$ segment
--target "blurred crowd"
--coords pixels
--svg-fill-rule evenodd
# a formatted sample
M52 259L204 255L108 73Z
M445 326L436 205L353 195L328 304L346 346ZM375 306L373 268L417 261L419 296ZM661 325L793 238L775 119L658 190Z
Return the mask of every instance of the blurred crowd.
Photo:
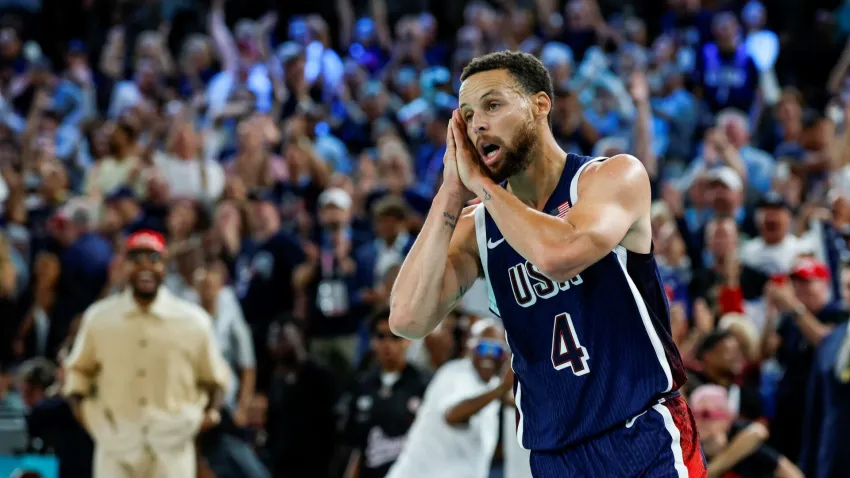
M476 286L436 332L416 343L392 336L386 323L387 294L440 185L447 122L456 106L460 72L473 57L495 50L521 50L538 56L551 73L555 88L553 130L565 151L589 155L634 154L653 178L653 246L668 293L673 334L691 374L685 389L697 418L711 476L850 477L850 333L850 3L833 0L672 0L661 2L638 0L314 0L310 2L194 0L0 0L0 421L20 425L25 437L0 432L0 454L47 453L59 457L61 476L90 477L92 444L60 393L64 377L61 364L73 345L81 315L93 301L121 290L126 283L124 239L133 232L153 229L168 238L168 290L205 308L234 377L222 425L198 438L203 477L384 477L400 455L412 463L406 440L427 448L469 442L494 476L527 477L511 426L510 386L499 379L506 352L495 329L488 316L486 291ZM474 425L481 438L470 442L454 427L430 431L414 417L452 423L452 406L484 390L470 382L494 385L501 393ZM435 373L432 395L452 395L456 402L428 399L429 381Z

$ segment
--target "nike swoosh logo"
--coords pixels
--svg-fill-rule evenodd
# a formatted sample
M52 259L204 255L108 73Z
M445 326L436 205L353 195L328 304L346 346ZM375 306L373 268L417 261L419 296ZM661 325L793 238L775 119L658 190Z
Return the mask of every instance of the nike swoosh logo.
M499 240L494 242L490 238L488 241L488 249L493 249L497 247L500 244L505 241L505 238L503 238Z

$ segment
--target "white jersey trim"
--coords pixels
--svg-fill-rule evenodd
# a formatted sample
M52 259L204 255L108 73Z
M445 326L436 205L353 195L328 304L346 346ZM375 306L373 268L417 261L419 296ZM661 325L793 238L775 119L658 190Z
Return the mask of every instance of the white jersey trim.
M629 287L632 293L643 323L657 358L664 372L667 382L667 387L664 392L672 391L673 383L671 367L668 361L660 338L652 323L647 307L639 291L628 273L627 266L627 250L622 245L618 245L613 251L624 274ZM578 199L578 183L580 176L586 167L595 162L604 161L607 157L596 157L583 164L578 170L572 180L570 186L570 197L571 205L574 207Z
M689 478L689 470L685 464L683 456L683 450L681 444L681 435L669 410L662 402L651 407L662 416L665 428L671 436L671 448L674 458L674 465L678 478Z
M486 231L486 223L485 208L483 204L479 204L474 211L474 218L475 230L480 259L487 286L489 305L491 311L501 318L501 317L490 280L488 265L488 249Z
M618 245L613 251L624 274L629 287L632 293L643 323L657 358L664 372L667 382L667 387L663 392L668 392L672 390L673 384L672 374L670 365L668 361L660 338L652 323L648 310L644 301L631 277L629 276L627 268L627 250L622 245Z
M578 185L579 179L581 175L586 168L593 163L602 161L609 158L605 157L597 157L590 160L581 166L577 171L571 181L570 186L570 203L571 207L574 207L577 201L578 189Z
M516 429L517 437L517 442L522 449L528 450L530 449L523 444L524 428L524 416L521 405L521 399L522 395L521 388L521 384L518 378L515 378L516 388L514 399L515 404L519 417ZM511 368L516 374L516 372L513 366L514 355L512 353L510 363ZM506 342L508 342L508 337L507 332L505 334Z

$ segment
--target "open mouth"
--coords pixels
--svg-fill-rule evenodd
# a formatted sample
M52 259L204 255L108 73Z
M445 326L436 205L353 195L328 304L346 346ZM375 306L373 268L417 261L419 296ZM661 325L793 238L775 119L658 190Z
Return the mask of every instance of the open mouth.
M496 161L500 155L502 150L501 146L491 143L484 143L480 149L481 154L485 163L485 164L489 165Z
M145 288L155 288L157 283L155 274L151 272L147 271L142 271L137 274L136 281L137 286Z

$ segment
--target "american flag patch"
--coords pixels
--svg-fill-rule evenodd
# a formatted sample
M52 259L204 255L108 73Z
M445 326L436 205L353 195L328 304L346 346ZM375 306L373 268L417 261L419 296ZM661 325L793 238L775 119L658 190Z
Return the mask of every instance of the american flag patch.
M562 218L567 214L570 209L570 205L568 201L566 201L559 206L551 211L550 210L550 214Z

